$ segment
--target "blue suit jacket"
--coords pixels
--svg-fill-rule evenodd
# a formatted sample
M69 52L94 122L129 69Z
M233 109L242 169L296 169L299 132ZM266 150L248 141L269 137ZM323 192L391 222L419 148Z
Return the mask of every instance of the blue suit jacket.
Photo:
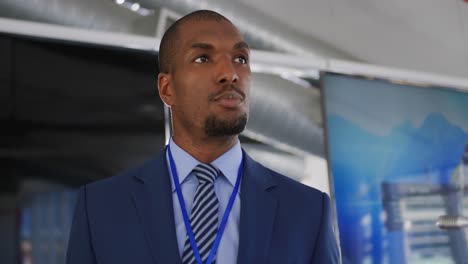
M121 263L156 264L181 264L181 259L177 248L170 178L166 163L166 156L164 151L155 159L151 160L142 166L128 171L116 176L87 185L80 189L69 241L66 264L117 264ZM253 160L244 152L244 168L241 189L241 204L238 264L282 263L315 263L320 264L339 263L339 254L332 228L329 199L326 194L297 182L264 167ZM216 264L223 264L222 260L218 259Z

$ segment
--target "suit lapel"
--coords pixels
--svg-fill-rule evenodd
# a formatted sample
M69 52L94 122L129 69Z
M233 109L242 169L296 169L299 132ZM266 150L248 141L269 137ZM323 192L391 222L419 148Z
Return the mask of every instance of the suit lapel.
M244 169L241 188L241 204L239 242L238 258L237 263L266 263L270 245L276 211L277 204L276 200L269 191L276 185L271 177L269 171L250 158L244 151Z
M155 263L181 263L176 236L173 209L170 176L166 165L165 150L161 154L157 159L150 161L147 165L142 168L141 173L135 176L137 180L134 182L133 195L138 214L145 232L146 239L149 244Z

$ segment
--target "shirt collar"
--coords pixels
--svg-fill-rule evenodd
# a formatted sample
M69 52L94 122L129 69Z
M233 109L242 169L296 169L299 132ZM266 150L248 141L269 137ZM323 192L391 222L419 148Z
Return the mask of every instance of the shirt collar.
M239 140L237 140L236 144L230 149L211 163L219 169L223 174L232 186L234 186L236 181L239 167L242 160L242 151L241 146ZM171 138L169 142L170 147L171 151L177 171L180 183L183 184L187 177L196 166L201 163L201 162L196 159L184 150L177 145ZM172 192L176 191L175 190L175 185L171 176Z

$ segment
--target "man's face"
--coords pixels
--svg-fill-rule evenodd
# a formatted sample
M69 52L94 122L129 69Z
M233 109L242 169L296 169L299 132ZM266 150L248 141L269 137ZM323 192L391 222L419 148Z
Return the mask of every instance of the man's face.
M190 131L204 133L204 136L219 137L239 134L245 128L249 107L248 97L250 88L251 76L249 61L249 48L238 31L232 24L226 21L190 21L180 26L178 33L181 41L175 59L175 66L170 75L171 82L174 94L171 106L174 120Z

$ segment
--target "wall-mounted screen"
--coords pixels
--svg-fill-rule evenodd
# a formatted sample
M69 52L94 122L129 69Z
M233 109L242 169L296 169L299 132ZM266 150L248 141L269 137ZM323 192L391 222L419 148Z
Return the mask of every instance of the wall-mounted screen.
M324 97L329 167L333 179L343 263L466 263L468 256L467 229L440 230L435 224L440 215L467 215L468 209L467 183L468 179L468 93L446 87L423 86L382 79L327 73L322 78Z

